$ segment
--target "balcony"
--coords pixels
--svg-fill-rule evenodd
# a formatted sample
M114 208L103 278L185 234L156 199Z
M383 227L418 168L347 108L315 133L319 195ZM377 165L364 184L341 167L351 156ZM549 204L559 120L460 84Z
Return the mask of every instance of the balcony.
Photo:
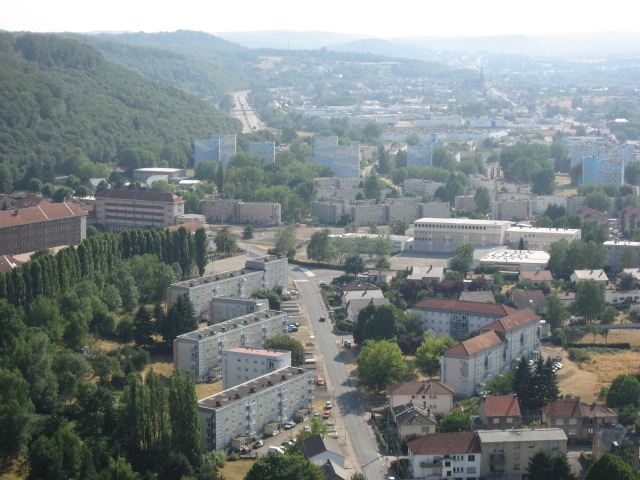
M491 454L493 455L490 455L490 460L491 464L496 465L504 465L505 463L505 459L504 455L497 454L495 455Z
M431 462L427 461L422 461L420 462L420 466L421 468L425 468L432 469L437 468L441 469L442 465L442 460L440 459L433 459Z

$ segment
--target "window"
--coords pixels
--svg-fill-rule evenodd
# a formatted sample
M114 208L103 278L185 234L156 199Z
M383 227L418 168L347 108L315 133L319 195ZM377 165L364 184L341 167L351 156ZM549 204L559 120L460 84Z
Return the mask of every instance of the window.
M535 448L535 443L533 442L529 442L528 447L529 448Z
M521 453L518 452L514 453L513 458L515 460L519 460L520 458L520 454Z
M559 418L555 420L555 425L564 425L564 420L565 419Z
M497 418L493 418L493 422L494 424L498 424L500 421L500 419L496 417Z
M520 470L520 464L514 464L514 470Z
M468 461L475 461L475 455L468 455ZM473 472L468 472L471 473Z
M515 449L520 449L520 442L516 442L513 444L514 448Z

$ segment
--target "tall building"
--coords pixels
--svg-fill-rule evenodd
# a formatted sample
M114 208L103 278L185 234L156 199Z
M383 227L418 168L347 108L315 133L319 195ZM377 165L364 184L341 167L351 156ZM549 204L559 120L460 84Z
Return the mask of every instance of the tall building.
M314 160L317 164L328 166L331 170L333 176L345 178L360 178L360 165L361 157L359 145L338 145L338 136L333 136L325 137L317 135L314 139Z
M511 222L507 221L479 220L450 218L422 218L414 221L414 239L413 250L420 252L451 252L460 245L468 243L474 246L499 246L505 243L507 229L511 227Z
M426 144L422 145L411 145L407 146L407 166L432 166L433 162L433 150L434 146L431 144Z
M583 157L583 172L582 183L596 183L602 185L608 183L615 183L619 185L624 184L625 159L623 155L619 154L607 154L601 153L594 156L587 156Z
M281 203L255 202L244 202L238 199L227 199L207 198L202 201L201 206L201 210L209 222L215 224L226 223L264 225L281 225Z
M215 134L209 139L196 139L194 142L194 166L203 161L219 161L222 165L226 167L232 156L236 154L236 133L226 133L224 134Z
M279 369L291 366L291 351L279 350L269 350L258 348L240 347L236 347L222 351L222 389L225 390L267 374Z
M275 142L249 142L249 153L258 156L262 160L263 164L268 164L275 163Z
M142 229L150 227L164 229L176 225L176 217L185 214L185 200L175 195L168 193L150 191L106 189L95 194L95 202L96 222L107 230L116 231L131 229Z
M9 255L32 252L42 248L48 248L78 244L86 237L86 229L87 213L74 203L67 203L47 204L43 203L38 206L12 210L0 211L0 254Z

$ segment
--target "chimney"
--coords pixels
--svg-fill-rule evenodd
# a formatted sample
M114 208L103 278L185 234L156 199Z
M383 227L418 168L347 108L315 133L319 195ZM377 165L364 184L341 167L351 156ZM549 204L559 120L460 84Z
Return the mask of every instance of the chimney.
M14 212L14 216L19 216L19 208L18 210L17 206Z

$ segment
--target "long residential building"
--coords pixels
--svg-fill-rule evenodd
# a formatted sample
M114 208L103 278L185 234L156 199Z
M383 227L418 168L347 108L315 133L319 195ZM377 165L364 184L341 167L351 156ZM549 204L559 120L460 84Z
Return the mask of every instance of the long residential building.
M414 237L413 250L420 252L450 252L459 246L468 243L474 246L499 246L505 243L507 230L511 227L511 221L478 220L451 218L422 218L415 221L414 226Z
M294 367L286 367L206 398L198 402L199 416L201 427L201 443L203 450L227 451L235 441L236 445L248 443L250 439L262 436L266 426L271 423L281 423L293 418L297 410L313 408L314 376L312 371Z
M11 210L0 211L0 255L11 255L32 252L42 248L49 248L79 244L86 236L86 229L87 213L75 204L65 202L54 204L42 204L38 206Z
M164 229L176 225L176 218L185 213L185 200L173 194L153 191L106 189L96 193L95 200L96 223L109 231L119 231L131 229L142 229L150 227Z
M207 198L202 201L201 206L202 213L206 218L209 223L218 224L228 223L235 224L270 225L281 225L281 203L257 202L244 202L238 199L223 199Z
M167 305L173 305L179 296L186 295L192 303L197 314L208 312L210 300L215 297L249 298L253 293L259 290L272 290L277 286L286 286L288 282L288 258L274 255L255 258L246 260L244 269L216 273L203 277L187 280L170 285L167 291Z
M291 351L279 350L270 350L258 348L242 347L228 349L223 351L222 360L222 389L225 390L267 374L279 369L291 366Z
M320 165L329 166L334 177L349 178L360 178L360 171L361 152L359 144L351 145L338 145L338 136L314 136L314 161Z
M288 333L288 318L285 312L268 310L257 314L247 315L180 335L173 341L173 366L183 372L191 371L196 381L206 381L212 379L219 379L222 374L222 362L224 350L240 347L255 348L262 348L265 340L270 337Z

